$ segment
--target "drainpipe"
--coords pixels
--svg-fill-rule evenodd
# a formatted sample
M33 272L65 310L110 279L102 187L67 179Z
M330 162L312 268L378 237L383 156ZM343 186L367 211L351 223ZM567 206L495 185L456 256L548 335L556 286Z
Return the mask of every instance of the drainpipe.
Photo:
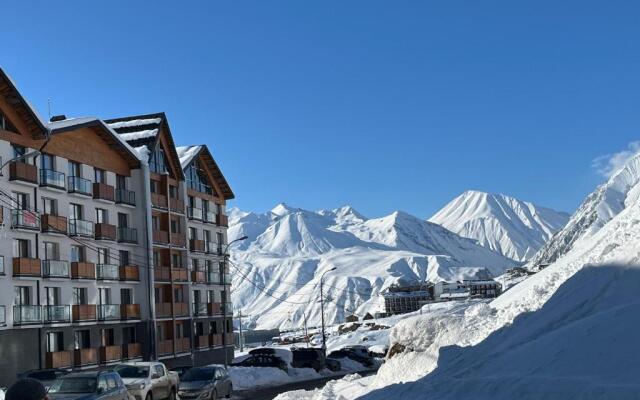
M141 162L142 177L143 183L143 189L142 191L143 197L141 206L145 216L146 248L146 254L148 291L149 317L148 321L150 326L148 328L150 340L149 345L149 354L151 360L157 360L158 356L157 351L157 336L156 321L155 298L155 284L153 258L152 254L153 250L153 240L150 181L150 173L148 163Z

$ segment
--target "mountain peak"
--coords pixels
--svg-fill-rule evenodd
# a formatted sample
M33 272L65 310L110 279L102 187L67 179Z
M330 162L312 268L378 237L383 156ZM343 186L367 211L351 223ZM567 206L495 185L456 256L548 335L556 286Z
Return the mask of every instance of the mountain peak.
M355 219L363 221L368 219L360 213L351 206L349 205L345 205L343 206L332 210L333 214L338 218L344 219L347 218L351 219Z
M286 203L282 202L280 203L270 210L271 213L274 214L278 216L282 216L293 213L298 211L299 209L288 206Z

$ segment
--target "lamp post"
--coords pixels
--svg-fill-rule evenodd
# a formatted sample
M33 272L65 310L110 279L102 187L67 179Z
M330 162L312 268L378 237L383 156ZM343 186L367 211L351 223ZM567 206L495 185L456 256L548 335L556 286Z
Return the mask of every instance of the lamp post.
M25 154L14 158L7 161L0 165L0 177L4 176L2 172L5 166L10 163L12 162L29 159L30 158L35 157L41 154L40 150L35 150L33 151Z
M322 274L320 280L320 291L321 313L322 335L322 347L325 358L326 358L326 341L325 328L324 311L323 288L323 281L324 275L328 273L337 269L337 267L333 267Z
M223 319L222 334L222 338L224 350L224 364L226 370L227 368L227 361L226 338L226 328L227 322L226 318L227 314L227 301L223 301L222 310L223 308ZM231 245L236 242L242 241L248 239L248 236L243 236L228 243L225 248L223 254L225 268L229 257L228 250ZM224 280L224 269L222 272L222 277Z

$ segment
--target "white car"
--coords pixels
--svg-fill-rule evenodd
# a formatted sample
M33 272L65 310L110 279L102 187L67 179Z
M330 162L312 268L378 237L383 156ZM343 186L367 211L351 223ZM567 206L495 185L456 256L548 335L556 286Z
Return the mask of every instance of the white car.
M117 365L114 370L119 373L125 384L130 394L137 400L160 400L164 399L175 400L179 383L178 373L167 370L164 364L159 362L131 362Z

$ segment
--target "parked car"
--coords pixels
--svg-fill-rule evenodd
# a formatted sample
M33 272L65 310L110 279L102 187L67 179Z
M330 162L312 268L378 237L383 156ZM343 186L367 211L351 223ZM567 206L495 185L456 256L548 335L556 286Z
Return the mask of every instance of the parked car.
M293 354L291 365L296 368L312 368L318 372L322 370L325 366L325 360L324 353L322 349L316 348L291 348L292 356Z
M368 356L364 357L360 355L355 352L345 349L340 349L342 350L338 350L331 352L328 356L329 358L336 359L348 358L357 362L368 368L373 367L374 363L371 357Z
M90 372L71 373L58 378L51 386L48 391L48 398L52 400L73 400L77 399L88 400L129 400L129 394L125 385L118 373L111 371L94 371Z
M17 379L31 378L37 380L43 384L47 388L57 379L69 373L69 370L59 369L41 369L39 370L34 370L26 371L17 375Z
M178 392L179 396L181 400L198 399L217 399L223 397L229 398L233 390L231 379L223 366L212 365L203 367L194 367L185 372L181 379Z
M173 371L168 371L163 363L157 362L132 362L117 365L114 369L122 378L129 392L134 396L136 400L156 400L165 399L176 400L176 396L179 383L179 377L177 373Z
M182 367L177 367L171 368L170 372L171 371L173 371L177 373L179 377L180 378L181 378L183 374L187 371L193 367L190 366L180 366Z
M288 364L278 356L265 354L251 354L237 361L231 363L232 366L243 367L273 367L281 369L284 371L288 371Z
M335 372L340 371L342 367L340 362L338 360L330 358L326 358L325 363L326 368L333 372Z

